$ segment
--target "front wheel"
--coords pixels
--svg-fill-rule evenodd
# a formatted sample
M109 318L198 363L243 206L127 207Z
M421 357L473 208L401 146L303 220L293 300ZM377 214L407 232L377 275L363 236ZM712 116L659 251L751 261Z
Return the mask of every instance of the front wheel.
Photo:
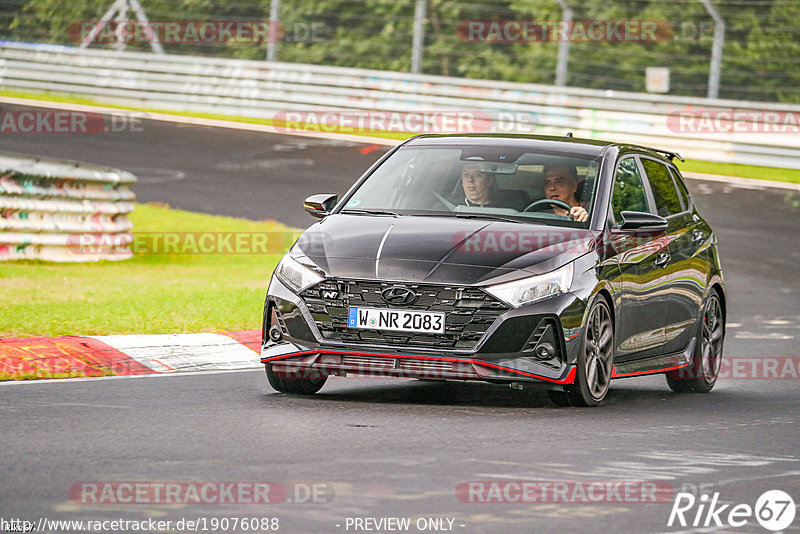
M605 397L608 391L612 375L614 346L613 337L613 324L609 306L602 297L598 296L591 306L584 329L582 348L578 356L576 379L576 383L561 390L548 392L551 400L559 406L571 405L576 406L587 406L591 407L599 405Z
M289 371L277 371L273 370L272 365L267 364L265 367L266 374L269 384L276 390L281 393L305 395L311 395L319 391L325 383L327 379L327 375L323 375L317 371L297 370Z
M705 393L711 391L715 384L718 376L721 362L724 333L724 319L720 299L717 291L713 290L706 303L701 327L696 340L695 348L691 364L687 367L666 373L667 383L671 390L678 392L696 392Z

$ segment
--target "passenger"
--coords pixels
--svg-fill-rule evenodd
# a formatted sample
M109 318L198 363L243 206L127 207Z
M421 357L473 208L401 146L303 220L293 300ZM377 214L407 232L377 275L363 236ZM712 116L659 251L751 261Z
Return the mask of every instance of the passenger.
M497 188L495 173L488 171L488 164L475 162L469 162L464 165L461 172L461 183L464 193L464 198L455 198L455 203L468 206L512 208L521 211L526 207L528 199L506 194L506 192Z

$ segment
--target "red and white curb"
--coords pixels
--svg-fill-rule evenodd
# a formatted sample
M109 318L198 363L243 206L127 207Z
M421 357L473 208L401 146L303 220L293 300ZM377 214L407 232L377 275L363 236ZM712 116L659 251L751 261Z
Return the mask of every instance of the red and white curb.
M12 381L48 378L65 378L144 375L206 371L229 371L261 368L259 354L261 339L261 329L220 333L141 335L80 336L12 338L0 338L0 379Z

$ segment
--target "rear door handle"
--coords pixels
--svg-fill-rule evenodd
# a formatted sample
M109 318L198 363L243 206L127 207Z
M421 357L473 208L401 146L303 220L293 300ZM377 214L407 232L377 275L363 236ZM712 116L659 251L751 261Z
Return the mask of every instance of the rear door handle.
M670 257L668 253L660 253L657 257L655 261L655 265L659 266L664 267L668 264Z

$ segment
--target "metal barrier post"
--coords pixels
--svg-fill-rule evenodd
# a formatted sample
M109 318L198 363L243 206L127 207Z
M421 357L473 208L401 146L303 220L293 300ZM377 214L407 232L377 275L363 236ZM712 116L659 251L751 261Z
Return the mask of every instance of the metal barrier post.
M706 10L712 17L715 24L713 38L708 87L707 98L717 98L719 91L721 64L725 32L725 23L723 19L713 6L709 0L700 0Z
M424 40L424 22L426 15L426 0L416 0L413 30L412 59L411 72L414 74L419 74L421 69L421 63Z
M273 62L277 60L277 54L278 46L277 37L278 33L277 29L277 25L279 21L280 7L280 0L271 0L270 4L269 27L267 50L267 54L266 61Z
M564 39L559 42L556 75L555 86L566 86L568 67L568 62L570 43L570 39ZM571 34L571 26L573 13L566 0L557 0L562 10L562 24L566 24Z

